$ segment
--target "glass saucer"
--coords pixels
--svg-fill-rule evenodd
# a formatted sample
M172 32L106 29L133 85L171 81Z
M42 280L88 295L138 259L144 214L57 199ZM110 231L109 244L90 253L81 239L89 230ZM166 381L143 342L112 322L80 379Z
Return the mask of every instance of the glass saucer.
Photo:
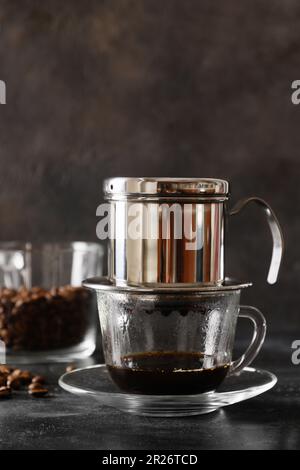
M103 364L79 369L66 373L60 377L59 384L62 388L74 394L93 398L103 405L113 407L132 414L160 417L173 417L198 415L212 412L220 408L252 398L265 392L273 387L277 381L277 377L269 371L252 368L245 368L240 374L227 377L217 392L192 395L152 395L130 394L120 391L111 380L105 365Z

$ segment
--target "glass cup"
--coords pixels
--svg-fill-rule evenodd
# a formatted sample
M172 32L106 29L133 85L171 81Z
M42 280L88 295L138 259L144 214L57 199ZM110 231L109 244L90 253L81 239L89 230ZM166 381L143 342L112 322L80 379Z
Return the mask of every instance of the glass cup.
M97 243L81 242L37 244L11 242L13 243L0 243L0 339L5 348L6 356L6 362L45 362L68 361L88 357L94 352L96 343L96 309L95 300L89 292L81 286L81 282L87 275L102 274L103 270L103 247Z
M122 288L109 285L109 281L98 280L86 280L83 285L96 290L102 336L102 343L107 367L112 379L120 389L129 393L168 395L195 394L215 391L228 374L236 374L251 363L258 353L264 341L266 329L266 322L261 312L254 307L240 305L241 288L248 286L233 284L216 288L195 290L191 289L162 289L154 291L144 289ZM246 351L239 359L232 361L232 353L238 316L252 320L254 328L253 337L250 345Z

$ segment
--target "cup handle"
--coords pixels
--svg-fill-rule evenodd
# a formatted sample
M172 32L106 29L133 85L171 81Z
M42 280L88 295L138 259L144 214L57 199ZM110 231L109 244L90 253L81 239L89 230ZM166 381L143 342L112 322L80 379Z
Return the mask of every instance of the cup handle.
M266 321L264 316L261 311L256 308L252 306L240 306L240 312L239 317L246 318L250 319L254 325L254 329L253 336L251 342L249 346L245 352L240 358L236 360L231 362L229 373L230 375L239 373L253 361L259 352L263 344L265 338L266 332Z
M262 207L266 215L272 236L273 242L273 248L271 261L267 280L270 285L276 283L282 259L283 252L284 248L284 240L282 230L278 220L274 212L267 202L260 198L256 197L251 197L249 198L243 199L238 202L229 213L229 215L235 215L239 213L243 208L251 202L255 202L257 204Z

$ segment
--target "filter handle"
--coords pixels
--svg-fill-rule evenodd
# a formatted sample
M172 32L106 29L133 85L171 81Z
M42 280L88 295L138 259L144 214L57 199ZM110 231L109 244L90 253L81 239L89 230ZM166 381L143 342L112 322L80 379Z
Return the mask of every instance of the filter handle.
M259 205L264 210L271 233L273 241L273 247L271 260L269 270L267 281L270 285L276 283L282 259L284 248L284 242L283 233L281 227L277 218L274 212L267 202L262 199L258 197L251 197L240 200L237 203L229 213L229 215L235 215L239 213L242 209L250 203L253 202Z

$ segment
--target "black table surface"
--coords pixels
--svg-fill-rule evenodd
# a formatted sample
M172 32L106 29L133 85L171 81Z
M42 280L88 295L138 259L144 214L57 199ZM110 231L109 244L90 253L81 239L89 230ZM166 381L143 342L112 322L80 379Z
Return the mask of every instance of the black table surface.
M260 358L255 361L255 366L270 370L278 376L278 383L273 389L258 397L223 409L211 414L186 418L155 418L135 416L102 406L90 399L73 395L61 389L57 384L57 379L65 369L65 364L36 365L29 368L47 376L50 381L51 397L42 399L35 399L22 392L13 398L0 401L0 449L48 449L139 450L190 450L213 449L296 449L300 447L300 366L293 365L291 361L291 343L288 337L283 340L274 340L266 344ZM84 364L76 362L78 366Z

